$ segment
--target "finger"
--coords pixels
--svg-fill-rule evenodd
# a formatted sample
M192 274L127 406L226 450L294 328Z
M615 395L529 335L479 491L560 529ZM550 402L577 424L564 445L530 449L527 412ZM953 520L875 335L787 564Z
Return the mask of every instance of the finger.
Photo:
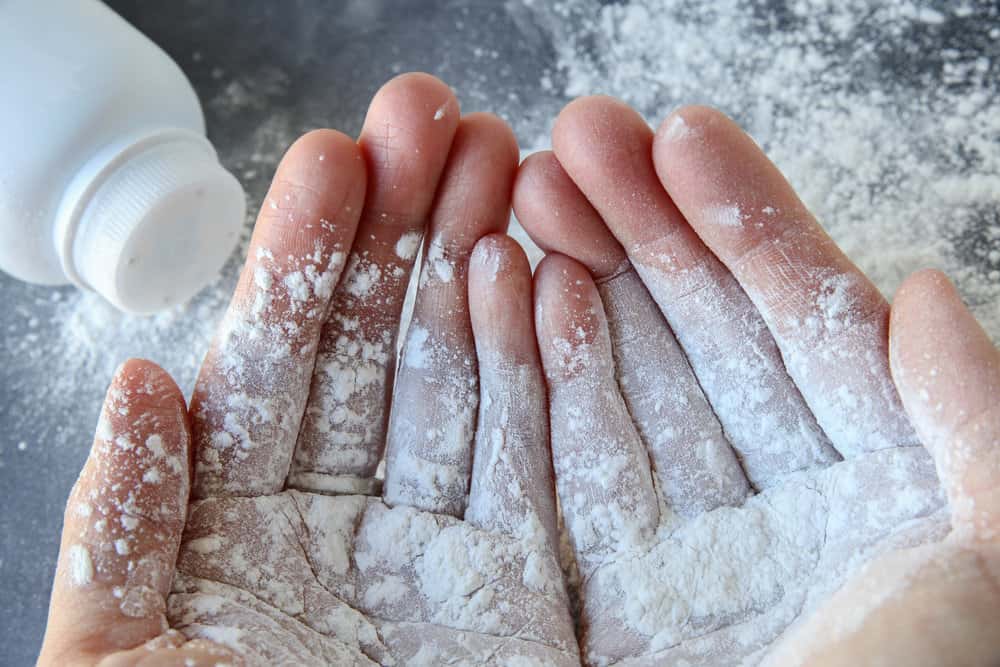
M921 271L909 277L896 294L891 315L890 355L893 377L905 407L921 439L934 457L940 478L949 498L952 524L960 535L995 541L1000 535L1000 353L963 303L954 286L938 271Z
M476 358L468 306L468 261L476 241L488 234L507 229L511 186L519 155L513 133L503 121L487 114L473 114L460 121L433 209L412 320L407 333L393 399L386 454L385 500L394 505L400 504L459 517L465 513L478 397Z
M585 577L616 550L624 550L646 539L658 523L659 514L647 457L615 381L611 343L600 297L587 269L569 258L554 254L546 257L535 271L535 319L540 353L549 391L552 452L557 491L565 525Z
M888 304L871 282L853 265L821 228L780 173L748 135L720 112L691 106L671 115L660 129L653 154L658 174L678 207L713 253L729 268L759 310L779 346L789 372L835 447L845 456L897 445L917 444L901 407L888 371Z
M619 387L650 458L660 493L669 507L682 516L691 516L721 505L739 504L747 495L749 485L716 417L665 319L631 266L624 251L600 217L564 171L552 153L539 153L528 158L520 167L513 195L515 214L534 241L547 252L557 252L575 258L588 268L596 281L607 317Z
M170 377L154 363L131 359L118 369L108 391L92 449L68 501L44 644L39 663L49 665L95 662L108 653L137 646L168 630L164 611L185 518L190 482L190 436L184 397Z
M651 154L653 134L636 112L611 98L586 98L570 104L558 117L553 136L554 151L563 167L599 213L623 247L672 328L751 483L760 488L791 471L827 464L838 459L785 370L778 350L754 306L732 276L700 240L675 207L655 175Z
M465 515L466 520L481 528L514 536L528 542L548 547L550 555L558 555L558 534L549 440L547 403L533 320L531 270L523 250L512 238L498 234L485 237L477 243L470 262L469 301L479 369L480 401L468 508Z
M546 253L557 252L571 257L588 268L596 281L607 280L632 269L627 255L598 214L569 177L552 151L542 151L529 156L520 165L514 187L512 201L515 216L535 243Z
M197 457L194 497L271 494L283 489L306 401L321 327L355 233L365 190L364 164L357 145L350 138L331 130L310 132L295 143L282 160L260 212L236 292L204 362L194 390L191 408Z
M399 323L408 282L430 207L458 122L458 103L448 86L425 74L407 74L391 80L374 96L359 141L368 166L369 178L364 210L343 278L332 298L331 313L322 330L314 375L288 482L291 487L307 490L372 493L376 469L383 453Z

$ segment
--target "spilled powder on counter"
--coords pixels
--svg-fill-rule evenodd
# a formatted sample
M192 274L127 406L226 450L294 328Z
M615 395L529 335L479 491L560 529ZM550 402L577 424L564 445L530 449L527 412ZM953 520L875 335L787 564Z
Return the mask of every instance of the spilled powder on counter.
M596 93L613 95L632 105L655 126L680 104L713 104L735 118L764 148L840 246L888 297L913 270L933 265L949 274L995 341L1000 340L1000 221L994 213L1000 185L1000 153L994 139L1000 132L1000 95L997 91L1000 9L990 3L956 2L934 10L915 0L892 2L808 0L777 4L732 0L717 2L640 0L606 3L595 0L558 0L553 3L523 2L524 8L550 34L557 56L557 66L544 77L567 98ZM676 116L669 136L680 138L688 129Z

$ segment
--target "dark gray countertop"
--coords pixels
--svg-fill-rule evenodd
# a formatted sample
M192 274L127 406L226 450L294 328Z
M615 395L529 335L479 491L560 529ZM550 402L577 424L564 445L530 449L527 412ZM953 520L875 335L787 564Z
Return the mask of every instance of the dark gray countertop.
M243 181L253 206L262 196L281 152L300 132L323 125L356 134L370 97L385 80L402 71L427 70L455 87L465 111L491 110L508 119L525 145L537 143L574 86L556 60L569 43L584 60L590 50L605 48L589 22L601 6L628 4L615 1L575 0L565 3L510 1L349 0L340 2L243 0L108 0L110 5L162 46L187 72L204 103L210 135L224 162ZM166 365L188 389L213 318L218 314L238 265L234 258L214 291L186 310L135 328L102 315L88 321L88 306L71 287L58 290L23 285L0 274L0 355L0 482L5 504L0 516L0 623L4 639L0 665L32 664L42 637L64 501L88 450L99 406L114 363L139 352ZM973 13L938 21L934 14L915 20L912 11L872 22L870 31L830 46L848 51L852 44L870 45L873 55L831 92L869 86L902 100L920 90L949 84L946 62L987 62L984 110L996 112L995 61L1000 60L994 4L969 4ZM904 259L861 263L885 276L881 286L897 283L896 274L920 264L925 247L935 247L927 261L948 257L952 269L958 268L980 313L989 310L999 258L990 254L1000 243L995 197L976 194L978 206L964 206L961 215L975 219L952 236L929 237L924 226L903 244L909 253ZM734 4L761 18L759 31L806 31L788 2L766 1ZM660 95L633 97L648 116L662 116L686 89L675 87ZM602 72L600 59L591 71L602 90L620 94L629 84L614 72ZM991 185L996 162L971 159L954 167L957 177L978 169ZM832 170L826 214L837 226L836 174ZM767 118L796 117L797 109L778 109ZM741 120L762 123L759 104ZM680 7L679 17L691 2L663 2L663 7ZM677 50L665 34L663 48L676 56ZM891 154L893 148L875 143L869 149ZM87 342L66 333L73 329L87 333ZM884 173L868 184L876 188L887 178ZM780 148L781 133L776 131L770 144ZM722 62L738 73L744 63ZM935 104L955 98L938 96L927 102ZM618 39L626 46L631 36L623 32ZM961 152L961 146L944 146L941 150ZM961 121L976 124L972 112ZM638 76L635 86L652 85ZM889 238L903 239L894 227Z

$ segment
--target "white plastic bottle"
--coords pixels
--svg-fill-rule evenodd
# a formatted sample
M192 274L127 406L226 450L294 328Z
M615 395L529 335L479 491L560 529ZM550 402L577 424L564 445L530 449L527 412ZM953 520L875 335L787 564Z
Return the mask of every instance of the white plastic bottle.
M150 313L184 301L215 277L236 243L245 213L245 197L239 182L223 168L205 134L204 120L197 96L178 66L146 37L97 0L0 0L0 269L23 281L45 284L73 283L96 291L124 311Z

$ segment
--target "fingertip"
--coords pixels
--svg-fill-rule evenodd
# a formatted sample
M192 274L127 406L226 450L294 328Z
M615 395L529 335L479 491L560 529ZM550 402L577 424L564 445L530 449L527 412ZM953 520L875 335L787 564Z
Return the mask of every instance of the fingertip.
M122 363L116 371L108 388L95 439L95 445L112 439L112 434L130 431L140 433L163 431L167 436L163 441L169 455L184 454L184 461L188 460L188 450L190 432L184 395L169 373L152 361L136 358L131 358Z
M622 148L630 148L632 136L637 134L645 138L652 137L652 132L646 123L636 111L619 99L603 95L596 95L576 99L565 106L556 119L553 128L552 141L555 154L575 179L575 171L567 162L575 162L576 156L586 156L593 150L610 154Z
M377 117L383 112L393 113L393 109L404 108L411 109L415 106L423 106L426 111L430 112L429 118L434 121L457 126L460 115L460 104L453 90L440 79L428 73L416 71L397 75L381 86L373 97L368 113Z
M892 374L909 413L923 413L914 397L927 394L929 385L943 386L951 393L966 395L972 387L973 395L969 397L975 404L982 401L975 393L977 383L989 383L989 373L997 362L997 352L988 336L963 301L956 287L943 272L933 269L923 269L908 276L897 291L890 311L890 358Z
M667 234L686 224L664 189L655 171L652 158L653 131L642 117L633 109L616 99L601 96L580 99L570 104L558 118L553 131L553 150L560 164L591 205L600 215L609 230L633 260L639 259Z
M579 263L567 256L559 253L549 253L536 266L533 279L536 301L548 300L554 297L566 277L573 275L577 270Z
M553 139L557 136L565 137L565 133L587 128L586 126L618 114L631 112L631 108L618 98L606 95L590 95L578 97L566 104L556 117L553 128Z
M488 151L497 162L497 167L510 170L512 178L520 160L520 154L516 137L510 125L498 116L485 112L476 112L465 115L462 119L460 130L475 137L483 151Z
M282 181L315 189L321 194L332 178L342 179L346 182L365 184L365 170L361 150L356 141L342 132L331 129L314 129L300 136L286 151L278 165L272 186ZM268 207L264 206L261 211L266 212Z
M430 244L444 244L446 253L456 256L467 256L480 238L491 233L503 233L508 227L510 216L510 196L519 159L517 144L511 129L503 120L491 114L475 113L463 117L457 128L431 215Z
M253 262L258 249L271 251L283 261L287 257L299 258L313 254L317 242L331 246L327 252L338 246L341 251L346 250L353 240L364 199L367 178L365 164L360 148L353 139L336 130L320 129L310 131L297 139L282 157L261 207L254 230L248 262Z
M139 394L144 394L150 398L177 403L184 408L185 402L183 393L170 374L154 362L140 358L130 358L119 365L113 376L112 385L122 387Z
M957 294L955 287L945 273L933 268L925 268L916 271L907 276L896 291L893 301L893 318L908 315L915 304L914 300L922 300L929 297L937 299L953 294Z
M942 483L951 501L952 523L965 536L970 534L981 537L995 536L1000 526L1000 456L996 444L1000 434L1000 412L995 399L1000 392L1000 354L948 278L938 270L922 270L908 277L898 291L892 307L890 323L890 359L893 378L906 411L923 442L935 458Z
M561 169L552 151L547 150L533 153L524 159L520 164L516 173L512 195L512 206L515 215L522 224L530 223L534 218L539 217L534 213L541 207L537 202L540 197L544 197L552 187L557 178L555 171ZM526 226L526 230L535 242L540 243L535 238L532 231ZM543 250L548 250L540 244Z
M346 183L364 183L365 177L364 163L360 148L355 140L340 131L329 129L314 129L300 136L287 150L280 161L275 173L274 182L286 181L306 187L314 187L320 194L329 189L330 180L334 178Z
M358 143L367 160L369 171L369 200L366 204L366 214L372 213L397 215L409 210L423 211L430 203L460 120L460 106L454 92L440 80L428 74L416 72L399 75L382 86L371 100Z
M550 384L590 374L599 379L607 369L602 366L610 359L610 341L602 301L588 269L571 258L557 254L549 254L535 269L535 324L543 366Z
M550 169L552 164L556 159L554 153L550 150L539 150L527 156L521 161L519 169L527 173L519 174L519 178L531 174L540 173L544 174L546 170Z
M475 246L470 261L469 297L471 322L481 365L496 362L521 364L538 362L532 315L531 296L531 270L526 254L515 240L503 234L491 234L481 239Z
M909 369L938 356L932 352L946 352L937 345L948 340L937 340L931 345L931 339L950 339L953 333L963 329L968 333L971 324L981 333L981 329L968 310L954 285L944 273L936 269L927 268L919 270L909 275L896 291L890 311L890 353L891 369L898 385L904 380Z
M714 127L719 126L740 129L738 125L725 114L716 108L699 105L685 105L673 111L666 117L657 129L654 140L654 156L658 150L668 149L672 144L702 137Z
M522 283L526 279L530 282L530 264L524 251L518 242L504 233L491 233L481 238L474 246L470 261L470 290L474 290L477 296L486 296L490 286L500 282L513 282Z
M545 151L531 155L520 165L514 187L512 202L515 215L533 241L547 253L556 252L572 257L585 265L598 280L620 273L627 259L624 250L614 237L603 221L559 163L553 151Z
M315 155L318 161L318 155L326 151L334 152L340 157L357 158L359 154L355 140L338 130L326 128L318 128L304 132L289 147L282 158L282 162L293 161L299 158Z

